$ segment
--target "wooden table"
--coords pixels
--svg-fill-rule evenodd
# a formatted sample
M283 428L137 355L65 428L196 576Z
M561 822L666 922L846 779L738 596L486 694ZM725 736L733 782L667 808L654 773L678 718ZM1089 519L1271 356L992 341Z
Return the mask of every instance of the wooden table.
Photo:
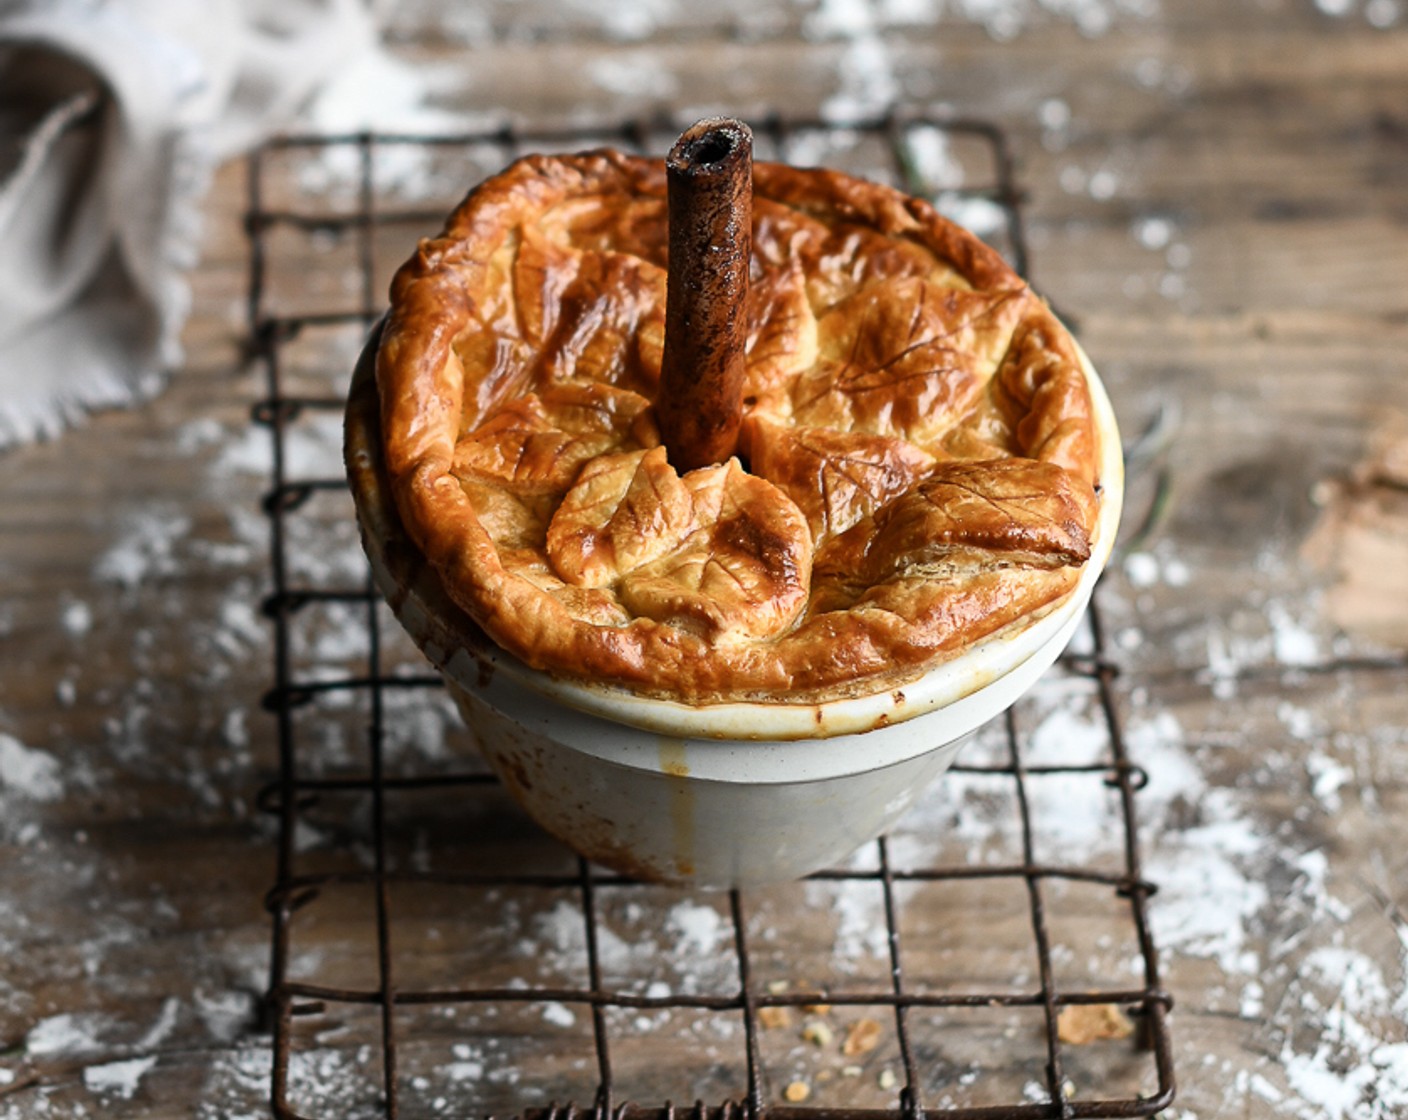
M1024 189L1033 281L1077 326L1131 435L1159 416L1166 441L1130 488L1135 511L1150 507L1150 480L1167 467L1166 510L1107 579L1102 594L1132 753L1151 778L1140 799L1146 874L1163 889L1150 903L1172 1015L1179 1094L1170 1118L1408 1116L1408 852L1401 835L1408 804L1408 595L1408 453L1408 6L1400 0L1074 4L1069 19L1022 0L1007 4L655 4L482 4L471 18L420 0L391 15L390 50L428 81L439 109L530 124L706 110L871 113L895 101L993 121L1008 134ZM274 823L253 801L276 767L271 721L258 702L270 682L269 628L256 609L268 585L266 436L247 417L263 386L244 356L248 278L244 164L216 176L183 366L151 406L102 415L67 436L5 455L0 473L0 764L0 1117L253 1117L267 1114L270 1037L259 999L268 981L269 923L261 898L274 879ZM884 958L863 905L800 888L776 905L772 951L863 974ZM817 1106L847 1100L883 1108L878 1057L856 1078L835 1053L847 1020L835 1010L829 1049L800 1038L801 1021L764 1032L776 1065L767 1100L802 1079ZM298 1066L310 1115L376 1115L355 1020L324 1023ZM569 953L556 904L525 912L499 896L477 960L512 981ZM490 1036L424 1023L475 1109L533 1098L529 1058L500 1062ZM997 1018L951 1092L991 1083L992 1100L1023 1100L1025 1071L1042 1067L1022 1029ZM1002 900L975 894L964 924L930 931L949 968L982 976L1008 923ZM895 842L966 822L970 851L1007 842L971 780L935 793ZM311 973L356 975L356 901L301 931ZM678 970L717 932L694 900L662 900L676 926L645 931ZM326 283L342 245L315 238L302 291L294 262L273 298L354 299ZM434 765L461 749L453 718L433 699L415 710L415 746ZM1057 687L1024 715L1039 735L1080 735L1091 714ZM466 918L427 900L402 931L426 962ZM557 1076L566 1045L537 1020L502 1027ZM354 822L299 837L301 850L335 864L359 844ZM1129 953L1077 928L1061 961L1094 970ZM560 859L507 809L496 826L534 858ZM724 1061L703 1064L677 1095L728 1091ZM344 713L320 732L329 759L348 749L356 719ZM1089 824L1067 813L1051 822L1061 843L1090 846ZM341 657L335 618L305 637L327 662ZM313 429L304 453L335 457L335 431ZM356 339L335 338L319 361L348 362ZM809 936L789 928L788 907L816 913ZM584 1019L549 1009L548 1024L571 1035ZM691 1024L676 1016L682 1067L689 1066ZM455 1103L427 1093L421 1115L451 1114ZM457 193L419 172L411 193ZM638 1070L638 1100L662 1080ZM437 858L432 828L418 858Z

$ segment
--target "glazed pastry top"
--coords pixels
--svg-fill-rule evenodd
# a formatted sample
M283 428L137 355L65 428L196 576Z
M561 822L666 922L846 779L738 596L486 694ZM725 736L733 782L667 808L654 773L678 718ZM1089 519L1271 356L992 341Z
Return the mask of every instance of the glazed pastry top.
M377 366L386 462L400 516L454 600L511 654L555 675L696 703L752 698L809 702L894 688L983 638L1040 616L1070 594L1091 551L1099 504L1099 440L1082 358L1065 329L995 252L917 199L833 172L755 165L743 424L735 459L681 474L672 465L655 421L664 328L668 236L663 163L598 151L571 157L527 157L476 189L397 274Z

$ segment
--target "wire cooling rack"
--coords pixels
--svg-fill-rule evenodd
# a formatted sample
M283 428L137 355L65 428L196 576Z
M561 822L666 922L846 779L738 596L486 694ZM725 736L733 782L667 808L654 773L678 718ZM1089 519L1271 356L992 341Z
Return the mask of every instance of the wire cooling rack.
M625 122L602 127L484 130L457 136L363 135L279 138L249 160L250 353L268 385L252 419L270 434L271 591L264 604L274 630L273 684L264 701L277 724L278 772L260 800L277 822L277 874L266 903L271 914L272 1113L279 1117L500 1116L539 1120L877 1120L1153 1116L1174 1097L1168 1010L1145 910L1155 888L1141 873L1134 801L1147 776L1128 757L1097 603L1079 640L1051 673L1063 703L1082 705L1098 735L1032 757L1032 716L1021 705L984 730L928 802L844 867L774 890L693 894L635 882L580 861L523 821L455 724L443 692L370 587L340 471L308 447L336 442L346 382L359 344L379 314L388 275L469 186L521 153L610 145L660 155L686 122ZM986 122L896 113L847 125L776 117L752 122L759 157L837 166L923 194L990 240L1025 274L1021 201L1004 132ZM1107 844L1071 860L1064 826L1094 790L1115 823ZM975 836L960 799L975 799L1009 823ZM1083 1008L1092 1019L1132 1027L1076 1038L1069 1026Z

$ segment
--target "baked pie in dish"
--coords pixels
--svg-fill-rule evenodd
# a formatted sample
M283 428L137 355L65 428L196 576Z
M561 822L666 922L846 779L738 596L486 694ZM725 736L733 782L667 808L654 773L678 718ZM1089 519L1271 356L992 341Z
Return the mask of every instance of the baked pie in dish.
M1069 642L1114 541L1123 489L1119 436L1108 398L1080 348L999 255L916 199L835 173L752 163L747 127L722 120L688 130L663 163L606 152L524 159L476 189L395 276L390 313L357 362L347 406L347 472L373 577L401 623L440 673L483 755L513 797L544 827L587 859L638 878L699 886L743 886L797 878L834 863L890 826L952 762L968 735L1027 691Z
M375 364L388 488L407 534L437 573L448 597L514 658L553 677L696 705L751 701L812 704L899 688L980 641L1029 625L1072 595L1101 533L1101 439L1086 362L1066 330L999 254L916 198L835 172L754 164L741 403L735 454L719 463L682 471L662 437L659 411L670 245L665 162L604 151L525 158L476 188L398 272Z

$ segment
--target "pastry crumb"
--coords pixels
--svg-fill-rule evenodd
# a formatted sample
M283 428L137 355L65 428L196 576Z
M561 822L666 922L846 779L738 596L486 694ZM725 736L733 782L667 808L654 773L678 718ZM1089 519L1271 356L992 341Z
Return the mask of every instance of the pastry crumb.
M790 1009L784 1006L766 1006L759 1009L757 1015L759 1024L765 1029L780 1029L790 1026L792 1022L792 1015Z
M1129 1037L1134 1032L1134 1025L1122 1009L1113 1004L1090 1004L1086 1005L1071 1005L1062 1009L1058 1016L1057 1031L1060 1041L1074 1045L1083 1045L1096 1041L1123 1039Z
M871 1052L877 1048L881 1039L882 1031L880 1023L871 1018L862 1018L849 1027L841 1048L845 1056L852 1057Z
M802 1027L801 1038L821 1048L829 1047L835 1038L833 1032L828 1024L820 1020L810 1020Z
M797 1080L788 1084L783 1092L784 1098L791 1103L802 1103L810 1097L811 1091L809 1084L803 1081Z
M877 1078L877 1084L880 1089L885 1090L893 1089L897 1083L897 1077L893 1070L886 1068L880 1071Z

